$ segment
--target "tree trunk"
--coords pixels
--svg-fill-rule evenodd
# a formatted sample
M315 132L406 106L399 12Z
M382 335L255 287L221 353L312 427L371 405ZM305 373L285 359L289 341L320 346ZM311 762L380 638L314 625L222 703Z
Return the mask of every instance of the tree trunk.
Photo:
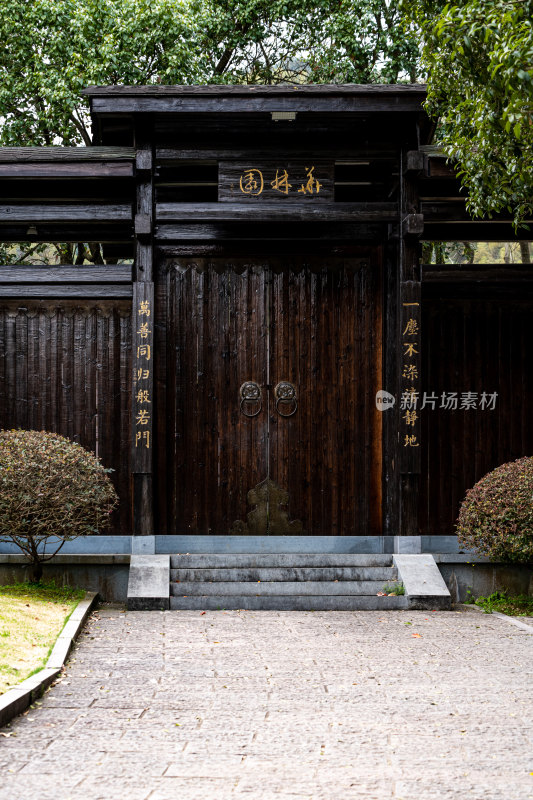
M530 245L528 241L522 241L518 244L520 244L521 261L525 264L531 264L531 258Z
M33 561L31 564L31 583L40 583L42 578L43 573L42 562L40 561Z

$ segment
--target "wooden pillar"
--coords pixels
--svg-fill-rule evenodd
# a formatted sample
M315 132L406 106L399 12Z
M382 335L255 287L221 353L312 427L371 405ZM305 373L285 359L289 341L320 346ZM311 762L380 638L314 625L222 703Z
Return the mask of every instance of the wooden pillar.
M153 479L154 345L153 221L153 143L151 126L143 120L135 124L136 171L135 246L135 258L133 278L132 333L133 352L132 399L132 463L133 485L133 529L132 552L155 552L153 503Z
M420 388L421 382L421 296L420 237L423 232L423 218L419 212L417 177L423 166L423 155L417 151L403 152L401 156L400 174L401 188L399 254L399 298L397 320L397 355L398 361L397 378L399 491L399 514L397 536L402 537L415 537L397 541L395 549L401 552L420 552L419 497L421 462Z

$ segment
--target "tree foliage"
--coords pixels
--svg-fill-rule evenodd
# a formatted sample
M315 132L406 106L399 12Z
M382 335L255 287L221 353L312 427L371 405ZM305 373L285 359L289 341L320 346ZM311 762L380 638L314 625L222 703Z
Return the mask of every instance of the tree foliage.
M87 85L319 82L395 82L415 79L418 54L415 36L402 30L397 5L393 0L31 0L0 0L0 144L9 145L91 144L86 101L79 94Z
M441 0L403 0L402 5L405 14L421 32L422 62L428 76L428 111L440 120L439 137L448 155L457 161L461 180L468 194L467 207L474 216L490 216L504 211L512 213L518 225L533 212L533 0L459 0L446 4Z
M105 469L94 455L76 443L54 433L19 430L0 430L0 541L15 544L27 557L34 568L34 578L39 579L41 574L41 563L53 557L65 543L80 536L99 533L109 525L111 511L119 501L108 475L110 470ZM51 549L46 553L46 545L51 541Z

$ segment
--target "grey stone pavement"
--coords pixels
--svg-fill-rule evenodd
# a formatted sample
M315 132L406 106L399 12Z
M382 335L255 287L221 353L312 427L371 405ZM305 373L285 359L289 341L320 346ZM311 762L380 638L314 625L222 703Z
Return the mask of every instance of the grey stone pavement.
M526 800L533 797L533 636L493 616L470 612L263 612L235 611L129 612L105 606L89 621L62 680L41 699L43 703L16 720L0 736L0 800L110 800L223 800L230 798L257 800Z

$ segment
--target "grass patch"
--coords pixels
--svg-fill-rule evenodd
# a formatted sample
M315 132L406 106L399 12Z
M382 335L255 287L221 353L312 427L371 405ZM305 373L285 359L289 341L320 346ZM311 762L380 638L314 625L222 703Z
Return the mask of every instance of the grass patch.
M24 680L42 667L46 661L57 638L70 615L85 592L78 588L58 586L53 582L36 584L20 583L7 586L0 586L0 694Z
M400 583L387 584L383 587L382 592L389 596L401 596L405 595L405 588L402 582L398 582Z
M475 604L482 608L487 613L491 613L495 611L506 614L510 616L533 616L533 597L526 595L510 595L503 591L498 591L486 597L481 596L476 599Z

